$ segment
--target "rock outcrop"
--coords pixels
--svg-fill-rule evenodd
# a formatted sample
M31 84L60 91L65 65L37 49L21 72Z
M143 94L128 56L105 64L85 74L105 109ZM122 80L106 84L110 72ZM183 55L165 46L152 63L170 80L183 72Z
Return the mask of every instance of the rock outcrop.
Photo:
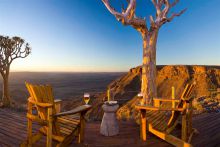
M213 110L209 107L208 109L204 106L215 106L213 109L218 109L219 100L217 96L210 99L210 89L217 89L220 85L220 66L199 66L195 65L191 66L177 65L172 66L172 65L165 66L157 66L157 88L158 94L157 92L158 97L162 97L167 98L171 97L171 86L175 86L176 98L180 97L181 92L187 83L191 81L196 81L197 85L195 90L193 94L195 97L194 103L195 113L199 113L203 112L207 110ZM119 119L127 119L136 117L137 113L134 109L134 105L136 104L138 100L136 96L140 90L141 86L141 67L137 67L130 70L128 74L110 84L109 87L115 91L115 100L119 101L121 107L117 113Z

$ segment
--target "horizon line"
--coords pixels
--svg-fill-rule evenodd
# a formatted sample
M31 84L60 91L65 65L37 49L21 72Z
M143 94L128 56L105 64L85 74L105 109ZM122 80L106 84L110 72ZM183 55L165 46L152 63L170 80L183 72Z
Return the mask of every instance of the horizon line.
M46 71L42 70L13 70L13 69L9 72L53 72L60 73L58 72L63 73L122 73L127 72L131 69L142 66L140 64L139 66L131 67L127 70L117 71L118 70L112 71L98 71L100 70L94 71L71 71L65 70L67 71L61 70L50 70ZM213 65L197 64L159 64L155 66L202 66L217 67L215 66L219 67L220 65Z

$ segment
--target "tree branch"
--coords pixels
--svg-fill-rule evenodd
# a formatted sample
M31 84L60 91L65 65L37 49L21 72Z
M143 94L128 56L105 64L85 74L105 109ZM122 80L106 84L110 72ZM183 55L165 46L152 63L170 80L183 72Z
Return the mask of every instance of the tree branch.
M122 9L122 13L117 12L114 8L112 8L109 2L109 0L102 0L102 1L111 14L113 14L115 16L118 21L122 22L123 25L130 25L136 29L141 28L146 28L147 30L146 20L141 18L136 17L135 13L136 7L136 0L128 0L128 5L126 9L126 11L123 7Z
M171 7L174 7L179 1L180 0L175 0L171 5Z
M118 19L122 18L124 16L122 14L118 12L113 8L111 6L108 0L102 0L102 1L111 14L112 14Z
M111 14L113 14L116 18L118 21L122 22L123 25L130 25L139 31L143 32L143 31L147 32L145 31L149 32L148 28L147 27L146 20L141 18L136 17L135 13L136 7L136 0L127 0L128 4L127 8L125 9L123 5L122 7L122 11L121 13L117 11L110 5L109 0L102 0L102 1ZM156 15L154 20L154 18L151 14L150 19L150 31L152 31L156 29L158 29L164 24L173 20L176 16L180 16L182 14L187 10L185 9L183 10L178 13L173 13L170 17L168 16L171 8L175 6L179 1L180 0L174 0L171 4L170 0L151 0L156 10Z
M156 1L158 0L152 0L152 2L154 5L156 9L156 14L157 16L161 15L161 3L159 2Z
M178 13L172 13L171 17L165 19L167 19L167 22L173 21L172 20L174 17L182 15L187 9L186 8L184 9Z
M23 58L27 57L30 53L31 49L28 43L27 42L24 46L25 41L19 37L14 37L10 38L6 36L7 37L1 36L0 37L0 72L3 73L10 67L10 65L14 59L19 58Z
M159 28L164 24L167 22L169 22L173 20L176 16L180 16L182 14L187 10L185 9L183 10L178 13L173 13L169 18L168 16L170 9L176 5L179 1L180 0L176 0L172 3L170 3L170 0L151 0L156 9L156 18L155 21L151 15L150 19L151 25L152 30L154 28Z

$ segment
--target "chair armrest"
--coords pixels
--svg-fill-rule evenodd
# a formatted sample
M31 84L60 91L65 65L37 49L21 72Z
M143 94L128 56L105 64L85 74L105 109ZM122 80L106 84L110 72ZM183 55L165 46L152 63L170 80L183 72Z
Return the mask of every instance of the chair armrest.
M135 108L141 110L156 111L180 111L181 112L185 110L182 108L168 108L158 107L143 105L136 105Z
M54 101L56 113L60 113L61 109L61 104L62 100L58 99L54 100Z
M69 115L72 115L78 113L85 113L90 109L93 107L90 105L81 105L83 106L79 106L69 111L58 113L53 116L57 117Z
M32 100L31 96L29 99L28 97L28 102L29 102L37 106L45 108L52 107L53 105L54 104L47 103L43 103L37 102L33 100Z
M179 99L172 99L168 98L170 99L164 98L153 98L154 101L158 101L167 102L179 102L181 100Z

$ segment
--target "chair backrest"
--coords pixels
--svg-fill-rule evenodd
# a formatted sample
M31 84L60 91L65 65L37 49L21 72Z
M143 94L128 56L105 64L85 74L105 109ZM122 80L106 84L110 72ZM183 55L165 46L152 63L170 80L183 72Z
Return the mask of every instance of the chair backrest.
M192 96L191 95L194 89L195 89L196 83L194 82L190 84L187 84L185 88L186 89L184 89L180 98L180 102L178 103L177 108L183 108L185 103L190 101L192 100ZM178 121L178 119L181 114L181 112L177 111L176 110L170 119L168 123L168 127L170 127L175 124L176 121Z
M56 112L54 103L54 99L52 87L49 85L35 85L25 82L25 84L27 88L29 93L32 100L36 102L43 103L52 104L52 113L55 114ZM42 107L36 106L37 107L37 111L40 118L40 119L45 120L47 120L47 109ZM55 121L53 123L53 134L58 134L59 132L59 127Z
M188 101L189 100L192 98L191 95L194 89L195 89L196 83L195 82L191 84L187 84L181 96L181 99L184 100Z

